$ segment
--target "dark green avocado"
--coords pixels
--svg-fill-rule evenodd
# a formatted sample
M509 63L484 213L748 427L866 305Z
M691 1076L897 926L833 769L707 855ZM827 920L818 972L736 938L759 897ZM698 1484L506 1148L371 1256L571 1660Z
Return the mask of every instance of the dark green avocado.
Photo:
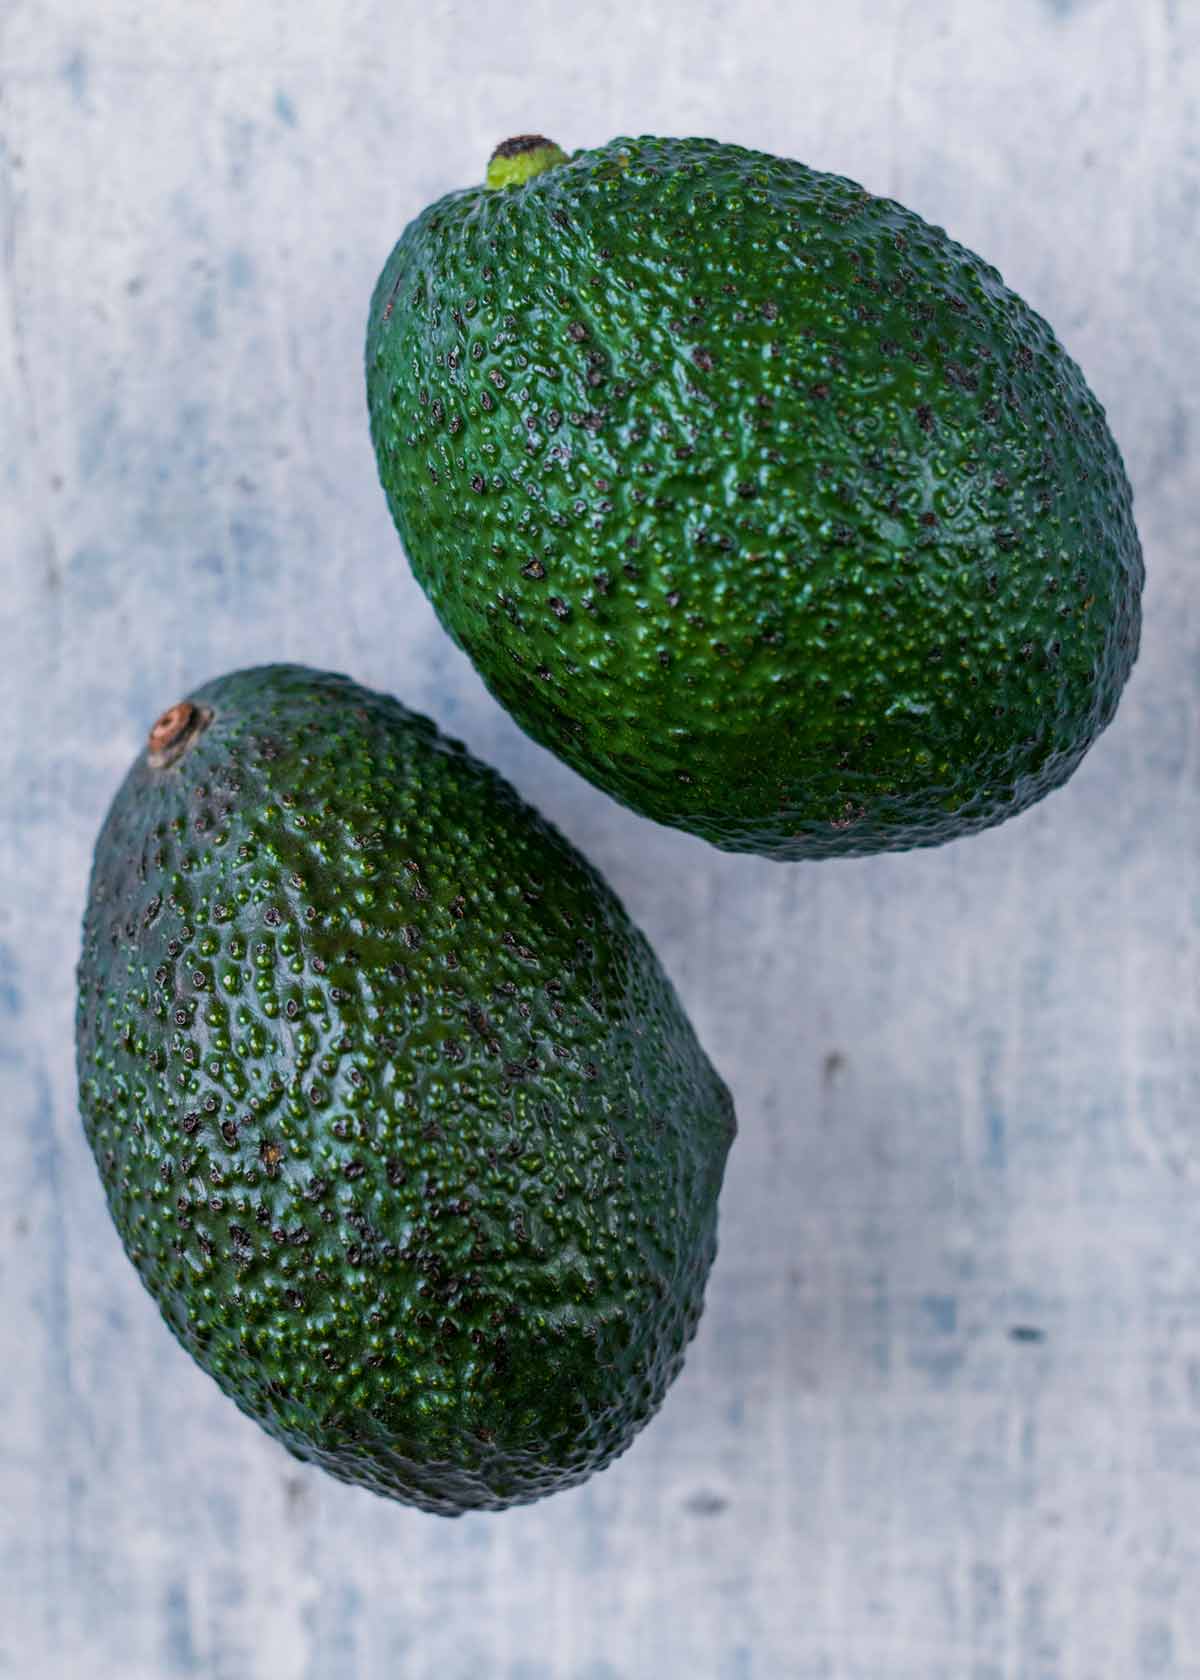
M497 149L486 186L448 194L411 222L385 265L370 307L366 362L371 428L384 490L414 571L445 626L521 726L598 785L642 813L730 848L782 859L868 853L941 843L1010 817L1065 781L1113 714L1138 649L1143 566L1123 465L1099 404L1045 322L1004 286L996 271L908 209L802 164L702 139L622 139L569 158L538 136L523 136Z
M175 1335L236 1403L295 1454L348 1481L444 1515L529 1501L583 1480L622 1451L663 1400L696 1327L715 1246L716 1202L734 1123L732 1106L651 950L593 868L507 784L423 718L343 677L278 665L221 677L163 715L116 797L96 846L78 976L77 1048L82 1117L125 1248Z

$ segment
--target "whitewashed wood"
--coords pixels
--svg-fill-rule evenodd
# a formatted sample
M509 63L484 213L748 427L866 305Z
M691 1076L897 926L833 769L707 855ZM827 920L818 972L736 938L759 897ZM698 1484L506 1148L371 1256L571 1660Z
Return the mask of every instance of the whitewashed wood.
M1188 0L812 0L645 4L388 4L381 0L0 0L0 707L0 1080L0 1675L68 1680L475 1680L1143 1680L1200 1676L1200 1311L1197 766L1200 305L1200 10ZM1150 574L1143 656L1116 723L1068 788L1003 830L929 855L801 868L727 858L621 811L525 739L491 702L406 573L374 475L360 375L362 321L374 276L402 223L436 193L479 176L493 141L533 126L572 146L637 131L709 133L805 158L900 197L986 255L1056 326L1106 404L1133 476ZM173 1344L120 1252L76 1118L71 1057L72 973L90 843L115 784L158 708L219 669L282 656L345 669L435 715L503 770L599 862L664 956L741 1112L708 1314L684 1378L627 1458L583 1489L525 1511L449 1524L386 1505L298 1466L231 1407Z

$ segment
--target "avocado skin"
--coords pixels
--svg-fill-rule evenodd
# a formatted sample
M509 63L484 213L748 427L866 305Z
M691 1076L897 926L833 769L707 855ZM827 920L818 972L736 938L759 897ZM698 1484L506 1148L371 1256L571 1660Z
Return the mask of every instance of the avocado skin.
M1045 322L1004 286L996 271L915 214L842 178L710 139L618 139L508 190L451 192L409 224L382 271L371 305L365 358L371 427L382 483L414 572L446 627L496 696L531 735L623 803L724 847L780 859L860 854L938 844L1009 818L1064 782L1111 717L1138 650L1143 566L1124 469L1099 404Z
M733 1108L649 946L592 867L506 783L424 719L342 677L278 665L227 675L193 695L213 720L176 765L155 771L139 756L118 793L97 842L78 975L77 1049L82 1116L121 1240L176 1337L233 1400L291 1451L343 1479L443 1515L524 1503L581 1481L621 1452L662 1401L695 1331L715 1247L716 1201L734 1125Z

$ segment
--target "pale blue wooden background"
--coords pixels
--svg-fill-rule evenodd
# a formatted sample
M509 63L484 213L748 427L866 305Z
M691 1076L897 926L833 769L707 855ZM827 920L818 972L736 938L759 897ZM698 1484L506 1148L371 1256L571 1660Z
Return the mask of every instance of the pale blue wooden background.
M420 5L408 0L0 0L0 473L2 477L0 951L0 1674L54 1680L673 1680L1133 1680L1200 1675L1200 1294L1198 969L1200 353L1200 8L1190 0L738 0ZM804 158L901 198L986 255L1056 326L1105 401L1130 466L1150 574L1143 656L1116 723L1069 787L1007 828L930 855L803 867L725 857L619 810L518 734L439 630L403 564L374 475L359 375L362 320L375 272L404 221L436 193L479 177L492 142L532 126L573 147L624 132L708 133ZM660 950L741 1110L708 1314L684 1378L627 1458L584 1489L527 1510L449 1525L353 1492L296 1465L229 1405L174 1345L120 1253L76 1119L71 1056L72 968L91 840L114 786L158 709L219 669L279 657L343 668L431 712L502 769L601 864Z

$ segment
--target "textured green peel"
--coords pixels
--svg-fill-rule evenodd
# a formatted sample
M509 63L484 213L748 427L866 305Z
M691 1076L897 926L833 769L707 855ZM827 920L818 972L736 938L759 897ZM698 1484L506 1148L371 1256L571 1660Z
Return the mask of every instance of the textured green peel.
M294 1453L343 1479L443 1514L526 1502L582 1480L621 1452L663 1399L697 1324L715 1243L716 1201L733 1126L732 1106L650 949L592 868L499 777L398 703L340 678L289 666L225 676L165 715L116 796L96 846L78 978L77 1050L81 1112L121 1240L175 1335L236 1402ZM182 735L185 750L162 763L162 748Z
M579 153L513 192L457 191L429 207L402 234L371 300L366 352L367 395L380 476L412 567L445 626L524 729L601 787L643 813L728 847L786 860L933 845L1004 820L1064 782L1113 714L1138 648L1143 570L1127 479L1099 404L1047 325L985 263L907 209L801 164L709 141L641 137Z

